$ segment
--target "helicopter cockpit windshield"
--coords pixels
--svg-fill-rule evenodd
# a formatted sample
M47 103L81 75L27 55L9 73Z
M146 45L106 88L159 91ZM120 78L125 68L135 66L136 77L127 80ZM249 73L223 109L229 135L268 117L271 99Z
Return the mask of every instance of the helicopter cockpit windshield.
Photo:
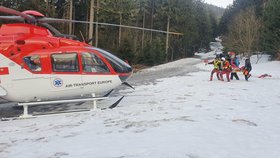
M95 50L102 54L110 63L115 71L118 73L128 73L132 72L132 70L131 66L127 63L123 61L117 57L110 53L104 50L98 48L90 47L90 49Z
M117 57L110 53L104 50L98 48L92 47L86 47L89 49L97 51L103 56L105 57L107 61L108 61L116 73L118 73L121 80L124 82L131 76L132 71L132 67L127 63L123 61Z

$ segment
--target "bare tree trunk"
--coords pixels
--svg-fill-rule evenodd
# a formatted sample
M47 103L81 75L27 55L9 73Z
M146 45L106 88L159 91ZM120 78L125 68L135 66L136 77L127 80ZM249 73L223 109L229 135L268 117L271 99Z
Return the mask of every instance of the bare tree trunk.
M133 51L136 52L136 56L140 55L139 54L139 51L137 51L138 44L139 44L138 40L139 36L139 32L137 31L133 31L134 37L133 35L134 44ZM137 15L136 20L136 25L138 28L139 22L139 15Z
M120 48L121 44L122 32L122 27L119 27L119 34L118 45ZM120 11L119 16L119 22L121 26L122 24L122 14Z
M153 19L154 11L154 4L155 4L154 0L150 0L153 2L151 2L152 4L151 8L152 6L151 13L151 29L153 29L154 17ZM151 30L150 35L150 41L152 42L153 37L153 33Z
M96 40L95 46L98 47L98 38L99 40L98 33L98 26L100 25L97 24L95 28L96 28L95 33L95 40L96 38L95 42ZM97 9L96 20L98 23L98 18L99 8L99 0L97 0Z
M50 10L49 5L49 1L47 0L45 0L46 4L46 9L48 13ZM51 15L47 15L45 16L49 16ZM2 4L1 3L1 5L2 5Z
M142 42L141 44L142 52L144 48L144 44L145 32L146 31L142 30ZM145 5L144 3L143 10L143 23L142 28L145 28L145 19L146 21L145 14Z
M73 0L70 0L69 3L69 19L72 20L73 20ZM69 23L69 34L72 34L73 30L72 31L73 27L73 24L71 23Z
M95 0L91 0L90 5L90 17L89 21L92 22L94 21L94 6ZM93 24L89 24L89 37L87 38L92 39L93 39L93 27L94 25ZM93 44L93 40L91 40L90 42L91 46Z
M168 62L168 56L169 42L169 33L167 33L166 36L166 54L165 52L166 56L166 62ZM168 14L167 25L167 32L169 32L170 26L170 17Z

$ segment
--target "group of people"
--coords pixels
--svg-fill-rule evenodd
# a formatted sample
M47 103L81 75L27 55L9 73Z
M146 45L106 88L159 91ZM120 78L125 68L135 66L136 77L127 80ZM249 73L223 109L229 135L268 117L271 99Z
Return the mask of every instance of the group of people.
M239 76L238 76L237 72L243 72L243 73L247 82L251 75L250 72L252 69L251 62L250 64L250 59L248 58L245 59L245 66L241 67L239 67L240 65L240 63L234 52L229 52L229 53L225 55L223 54L216 55L216 58L211 62L207 62L207 64L212 64L214 65L214 69L211 71L210 80L211 81L213 80L213 76L216 72L217 78L219 80L224 81L223 76L225 74L228 82L234 78L237 80L239 80Z

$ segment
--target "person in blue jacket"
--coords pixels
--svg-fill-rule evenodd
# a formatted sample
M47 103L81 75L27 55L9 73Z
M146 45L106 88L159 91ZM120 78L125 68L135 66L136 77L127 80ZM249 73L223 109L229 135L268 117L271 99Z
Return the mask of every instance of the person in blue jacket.
M236 79L237 80L239 80L239 78L237 74L238 71L240 71L239 67L240 63L238 59L234 54L231 58L230 63L232 67L231 77L230 77L232 81L234 76Z

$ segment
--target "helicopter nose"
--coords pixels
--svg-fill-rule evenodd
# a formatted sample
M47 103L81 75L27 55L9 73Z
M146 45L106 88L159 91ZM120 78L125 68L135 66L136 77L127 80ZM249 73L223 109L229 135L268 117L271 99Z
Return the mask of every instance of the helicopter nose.
M127 63L119 59L120 60L116 60L108 59L110 63L115 72L118 74L120 79L122 83L126 82L132 75L133 71L132 67Z
M106 59L110 64L114 70L119 76L120 79L122 83L126 82L126 80L130 78L133 72L133 70L131 66L126 62L122 60L114 55L104 50L98 48L94 48L94 49L99 51Z
M109 60L112 67L119 76L120 79L122 83L126 82L132 75L133 71L132 67L126 62L122 61L121 59L117 60L107 59Z
M131 66L127 67L129 66L125 66L124 68L123 66L123 71L121 72L117 72L121 81L124 82L125 82L132 76L133 70Z

